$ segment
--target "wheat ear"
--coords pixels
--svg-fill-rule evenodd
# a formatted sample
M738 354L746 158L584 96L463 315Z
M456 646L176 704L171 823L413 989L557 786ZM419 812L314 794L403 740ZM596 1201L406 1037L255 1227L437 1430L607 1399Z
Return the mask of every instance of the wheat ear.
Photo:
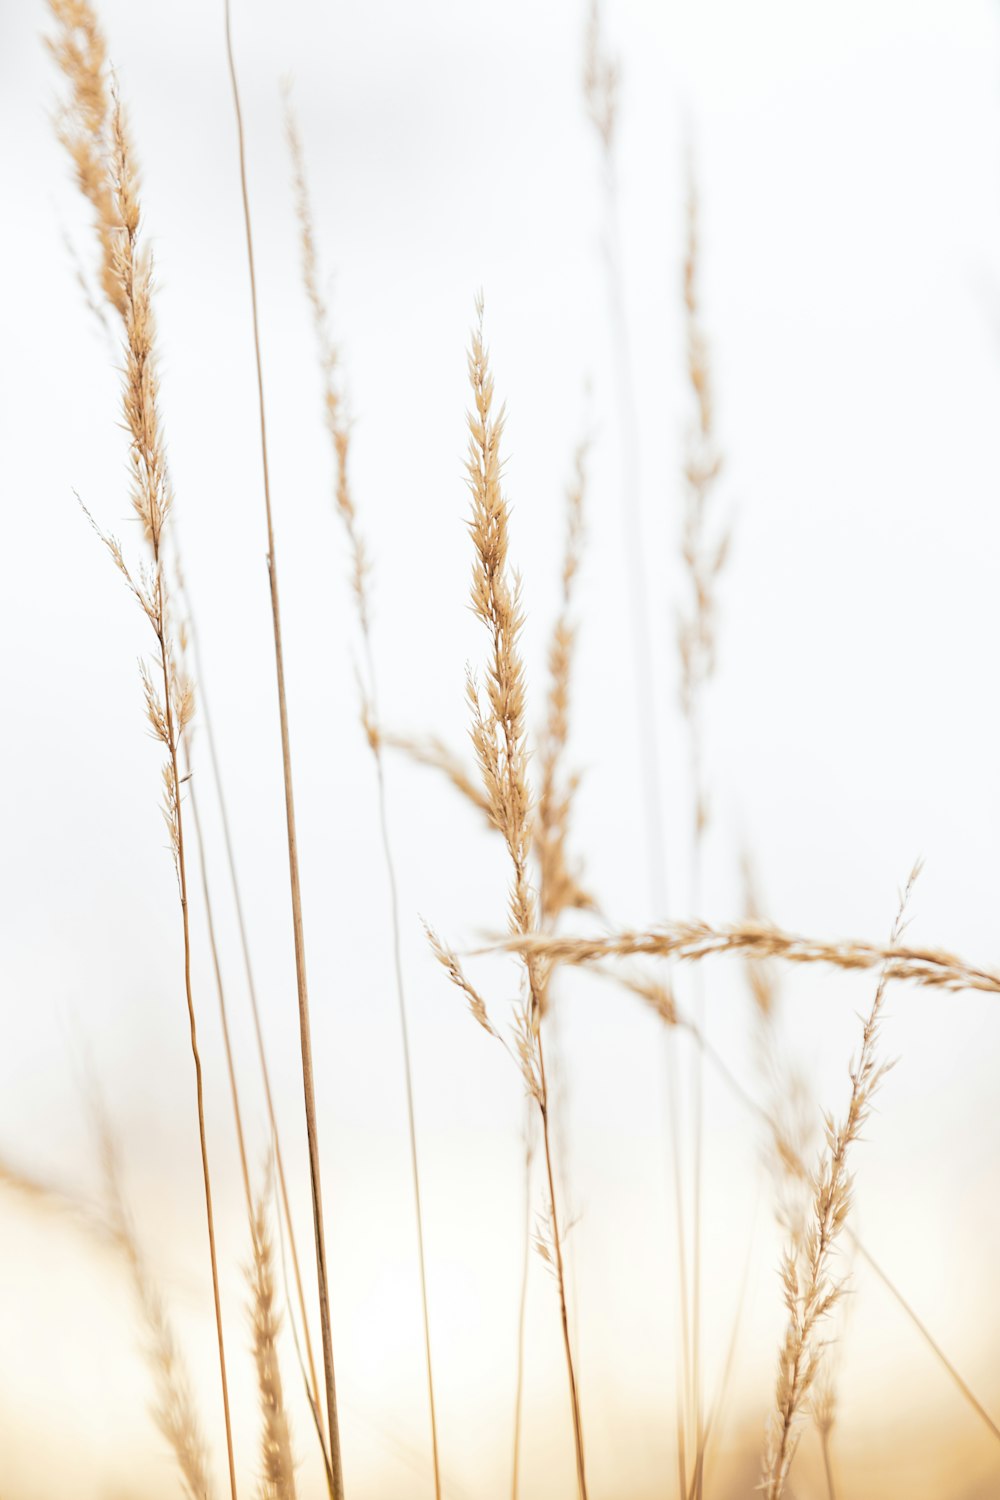
M470 529L473 543L472 608L488 632L485 707L476 680L469 674L466 691L472 719L471 737L493 821L503 836L513 871L508 906L510 930L524 940L538 929L537 901L529 879L532 826L531 796L527 778L527 747L525 723L525 675L518 641L523 620L519 580L508 572L508 505L501 488L503 412L493 413L494 384L483 339L483 304L480 296L467 362L474 403L469 415L468 481L472 502ZM542 1025L546 1000L543 965L525 953L526 1000L516 1013L515 1054L529 1097L534 1100L540 1113L548 1192L547 1237L536 1242L556 1276L570 1398L578 1488L581 1500L587 1497L582 1423L570 1334L561 1230L559 1222L551 1134L551 1108L545 1067ZM466 993L477 1021L497 1037L482 1000L466 981L454 955L432 936L432 947L454 982Z

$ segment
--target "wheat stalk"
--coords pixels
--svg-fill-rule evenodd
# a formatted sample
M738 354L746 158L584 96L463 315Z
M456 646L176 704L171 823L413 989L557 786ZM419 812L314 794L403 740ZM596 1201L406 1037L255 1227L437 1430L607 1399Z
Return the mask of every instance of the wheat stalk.
M335 460L335 507L345 530L351 563L352 587L362 642L367 681L362 690L362 717L375 766L380 836L389 893L391 935L395 982L402 1051L415 1216L435 1496L440 1500L442 1491L431 1346L422 1203L416 1130L413 1074L402 963L398 887L388 815L369 595L369 563L360 531L349 473L350 427L340 386L341 374L327 306L320 289L315 232L302 145L290 100L286 95L286 132L292 161L295 204L299 224L303 278L318 344L326 425Z

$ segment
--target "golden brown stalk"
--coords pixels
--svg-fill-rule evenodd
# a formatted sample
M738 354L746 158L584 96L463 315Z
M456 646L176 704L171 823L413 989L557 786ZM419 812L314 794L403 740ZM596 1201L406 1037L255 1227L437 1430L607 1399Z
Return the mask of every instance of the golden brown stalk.
M534 1146L531 1129L533 1121L531 1100L527 1098L525 1111L524 1214L524 1232L518 1319L516 1375L511 1488L512 1500L518 1500L519 1493L526 1336L526 1317L531 1245L532 1205L531 1181Z
M368 585L369 565L358 524L349 475L350 430L340 385L339 363L331 332L328 309L319 287L315 234L301 141L290 100L286 95L286 130L292 161L296 208L300 231L303 278L312 313L319 350L326 424L335 459L335 505L346 532L352 568L352 585L357 610L367 676L362 706L366 736L375 764L380 834L389 893L394 974L403 1058L412 1183L414 1199L435 1496L440 1500L442 1491L433 1374L422 1205L416 1131L413 1074L402 963L398 890L387 808Z
M480 298L467 362L475 407L469 414L468 482L472 499L471 534L474 548L471 592L473 609L488 631L490 648L486 666L485 707L474 677L467 679L467 695L472 716L472 739L493 821L502 832L514 874L509 895L509 930L523 940L538 929L537 901L527 873L531 844L531 797L527 777L524 670L518 643L522 620L519 583L508 576L508 507L501 488L501 442L505 414L493 415L493 381L482 333L483 304ZM516 1013L514 1048L527 1091L540 1112L549 1199L547 1209L549 1237L545 1250L556 1277L570 1397L578 1488L581 1500L587 1497L582 1424L570 1335L562 1241L558 1215L550 1122L550 1103L541 1030L545 1007L543 970L531 954L523 956L528 998ZM466 980L455 956L431 935L432 948L454 982L465 992L477 1021L497 1037L481 997Z
M290 886L296 971L304 1103L308 1146L329 1437L329 1457L333 1500L343 1500L344 1490L330 1318L330 1300L322 1200L321 1175L304 934L292 774L290 738L284 670L277 568L270 492L264 395L253 245L246 171L245 146L241 107L232 43L229 0L224 0L226 47L236 122L242 199L251 299L267 541L267 560L271 600L285 800Z
M235 909L258 1058L264 1089L282 1212L286 1223L293 1274L304 1334L305 1358L302 1368L306 1394L327 1468L329 1464L321 1415L322 1405L306 1309L304 1288L277 1121L240 884L238 875L225 789L218 756L195 623L180 565L175 536L174 541L174 558L179 594L185 605L185 628L196 679L199 683L200 721L204 728L223 835L230 885ZM190 784L192 808L200 847L201 839L193 779ZM249 1180L245 1162L245 1151L240 1150L245 1186ZM210 915L209 926L214 964L217 960ZM206 881L206 911L210 910ZM233 1089L235 1076L231 1069L230 1080Z
M91 141L90 170L95 174L103 164L107 193L95 191L93 175L83 186L102 218L111 250L105 285L122 316L125 332L123 402L131 471L130 499L149 548L150 564L133 574L116 539L96 528L153 630L156 642L155 668L158 684L144 664L142 674L148 721L167 754L163 770L163 809L175 865L182 918L185 994L196 1085L196 1100L231 1491L235 1500L236 1485L210 1174L205 1125L202 1067L198 1043L191 974L191 944L179 759L181 742L194 709L192 686L175 663L170 636L164 557L165 529L172 503L159 415L152 286L152 263L149 251L139 248L140 214L137 171L121 102L112 88L109 110L104 46L93 10L81 0L68 6L59 0L51 6L60 30L52 52L67 72L72 98L66 110L63 139ZM88 39L85 48L78 45L81 34Z
M824 1323L844 1292L844 1281L835 1274L833 1258L853 1201L853 1180L847 1166L848 1157L870 1115L873 1097L890 1065L878 1062L877 1047L884 998L891 970L887 963L882 970L871 1009L865 1022L860 1053L851 1070L851 1091L846 1116L838 1126L829 1114L826 1118L826 1147L812 1181L813 1199L810 1224L802 1245L789 1247L785 1252L782 1275L788 1322L779 1358L775 1405L761 1482L767 1500L781 1500L798 1441L798 1423L818 1375L824 1349L821 1336ZM890 948L896 944L903 930L906 907L920 867L916 864L903 891L890 937Z
M276 1300L273 1245L268 1224L268 1199L271 1185L266 1181L250 1217L252 1257L247 1273L251 1294L250 1314L262 1420L261 1449L261 1500L295 1500L296 1492L290 1430L284 1399L277 1345L281 1319Z
M210 1500L213 1490L208 1474L206 1446L191 1396L190 1385L163 1302L137 1235L124 1192L121 1167L116 1141L98 1096L91 1093L91 1113L97 1130L111 1235L127 1264L145 1333L144 1352L154 1378L157 1396L153 1411L154 1420L174 1456L189 1500Z

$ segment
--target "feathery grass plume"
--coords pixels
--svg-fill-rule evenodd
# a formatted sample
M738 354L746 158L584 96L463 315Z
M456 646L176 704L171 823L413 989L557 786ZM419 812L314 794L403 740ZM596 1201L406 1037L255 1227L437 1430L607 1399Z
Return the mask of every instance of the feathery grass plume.
M585 965L608 959L644 955L695 963L714 956L729 954L762 959L773 958L794 965L824 964L845 971L865 971L886 966L888 979L911 981L923 987L950 993L965 991L1000 994L1000 971L972 964L946 951L893 943L884 945L858 940L833 941L803 938L768 924L748 921L717 927L700 921L668 923L647 931L621 931L597 938L540 934L512 935L475 951L483 953L509 951L562 964Z
M284 662L281 628L279 588L270 487L263 374L256 289L255 263L246 168L246 153L241 103L232 42L230 0L224 0L225 40L235 118L250 297L256 377L269 580L284 785L290 892L296 973L303 1094L308 1149L329 1441L328 1462L332 1500L344 1500L341 1448L332 1343L329 1285L322 1198L321 1171L304 932Z
M753 1097L692 1019L678 1008L670 987L644 974L592 958L588 962L594 974L638 996L666 1025L687 1031L733 1096L772 1133L773 1127L772 1110ZM844 1232L852 1247L878 1279L955 1385L963 1398L995 1439L1000 1440L1000 1425L988 1411L892 1279L848 1224ZM790 1175L808 1184L810 1174L805 1157L797 1154L793 1134L782 1137L782 1147L789 1154L788 1170Z
M118 540L94 526L151 626L155 639L154 668L140 664L147 717L154 736L163 745L163 808L177 880L182 920L185 993L196 1086L196 1099L231 1492L235 1500L236 1487L210 1173L205 1124L203 1081L192 986L190 924L179 760L181 743L194 711L193 686L177 664L171 639L164 557L165 531L172 503L159 411L151 254L140 245L140 211L138 175L121 99L106 78L106 51L94 11L82 0L68 8L56 3L51 9L60 29L52 50L57 61L67 69L72 94L64 116L63 139L106 140L105 167L107 193L88 194L103 218L110 245L109 296L120 310L124 329L123 409L129 440L130 500L148 546L148 561L130 568ZM96 173L101 160L96 148L90 164ZM81 35L91 39L83 50L74 39ZM84 63L89 70L86 88L80 82Z
M362 690L362 719L375 764L380 834L388 888L395 984L403 1058L411 1172L414 1200L435 1496L440 1500L442 1489L432 1362L422 1203L416 1129L413 1075L401 951L400 920L396 870L388 816L368 584L370 568L358 524L349 471L350 430L342 386L343 376L332 334L328 308L320 290L315 232L301 139L288 93L284 104L286 132L292 162L295 205L299 225L303 276L318 345L326 425L335 460L335 506L346 532L352 572L352 584L362 642L366 677Z
M50 7L63 29L48 46L72 84L73 103L60 115L59 134L76 162L79 187L95 208L95 224L102 256L101 288L111 311L126 319L127 301L114 254L121 225L116 206L112 173L112 102L108 74L106 45L90 7L75 0L50 0ZM181 781L187 784L198 849L202 888L219 1005L244 1188L249 1213L251 1198L243 1127L230 1036L197 797L192 776L191 719L185 721L181 735L188 769ZM258 1047L289 1228L291 1250L304 1313L304 1299L268 1073L223 790L211 724L202 691L203 718L223 820L231 879L237 906ZM179 627L180 676L190 682L185 660L189 635L197 662L197 643L175 534L171 538L178 599L184 611ZM103 311L92 299L81 270L77 275L88 303L111 334ZM314 1404L320 1401L307 1324L305 1334L312 1378Z
M91 7L83 0L49 0L50 9L61 27L57 37L48 41L50 51L70 82L73 102L60 113L56 129L76 164L78 185L93 207L102 260L101 288L109 306L126 320L127 302L116 259L116 246L122 226L116 205L112 172L112 108L106 45ZM247 944L221 780L210 722L204 715L217 791L222 809L232 883L237 904L256 1033L286 1208L293 1259L301 1297L301 1281L293 1228L287 1204L287 1193ZM243 1175L248 1202L250 1194L242 1127L210 900L202 852L200 856L203 890L218 991ZM88 302L108 332L102 308L93 302L82 271L77 275ZM189 794L200 852L202 845L199 814L192 781ZM179 597L186 594L175 537L173 547ZM307 1324L305 1332L316 1403L319 1399ZM195 640L189 605L185 624ZM187 729L183 737L187 745L190 733ZM190 776L190 748L187 753Z
M252 1256L246 1272L251 1294L250 1315L262 1421L261 1438L261 1500L295 1500L296 1493L290 1429L284 1398L277 1344L281 1321L276 1295L273 1244L268 1221L271 1169L269 1164L261 1193L254 1203L250 1220Z
M58 38L49 41L50 50L71 81L74 103L60 114L59 133L77 165L78 185L95 208L95 225L102 254L102 290L111 310L126 318L127 304L115 257L118 230L122 228L116 208L111 171L111 93L109 88L106 45L89 6L79 0L50 0L50 8L62 27ZM188 719L181 734L188 770L182 780L187 783L198 848L202 889L220 1011L241 1166L248 1209L252 1206L242 1121L207 872L199 809L192 776L191 723ZM185 662L188 634L194 642L193 624L175 535L172 539L177 595L185 610L179 629L181 675L190 681ZM258 1042L270 1109L270 1089L248 953L244 944ZM229 844L223 792L210 721L204 718L210 746L214 775ZM77 276L89 305L110 333L103 309L93 302L82 270ZM230 869L238 908L240 900L234 862L230 857ZM271 1108L272 1127L280 1160L276 1123ZM293 1255L297 1266L294 1232L290 1225Z
M775 1402L761 1482L767 1500L781 1500L797 1446L799 1421L820 1369L824 1348L822 1337L824 1323L843 1295L845 1282L835 1274L834 1258L853 1200L853 1178L848 1169L848 1157L870 1115L874 1097L889 1066L878 1061L878 1044L884 999L891 972L890 964L882 968L872 1006L864 1025L860 1053L851 1070L851 1091L846 1116L839 1124L828 1114L825 1121L826 1146L812 1179L813 1199L811 1220L803 1242L787 1248L781 1270L788 1321L778 1363ZM917 862L901 895L889 942L890 948L896 946L904 928L906 909L920 866Z
M56 116L57 135L73 161L78 187L94 209L94 221L100 248L100 282L105 297L124 318L126 310L125 297L116 262L116 246L120 225L110 175L111 143L109 129L111 114L110 84L106 42L94 12L86 0L49 0L49 8L59 28L57 35L46 39L47 46L70 86L71 100Z
M591 960L593 973L635 994L656 1013L666 1025L687 1031L735 1098L771 1132L774 1117L769 1107L759 1103L745 1087L692 1019L679 1010L669 987L641 974ZM848 1224L844 1232L854 1252L861 1257L896 1303L922 1340L949 1376L963 1398L995 1439L1000 1440L1000 1425L988 1411L892 1279ZM783 1136L782 1147L789 1154L788 1171L796 1178L808 1183L810 1173L804 1156L797 1155L793 1135Z
M488 632L489 648L485 669L485 703L471 671L467 678L467 696L472 718L471 735L492 819L502 833L513 870L508 903L509 931L523 940L538 929L538 903L529 878L532 814L525 718L525 674L518 641L523 620L519 579L508 574L508 505L501 486L504 411L493 412L494 383L483 338L483 301L480 295L467 361L474 406L468 415L469 442L466 468L473 509L469 525L473 546L471 605ZM558 1216L551 1132L551 1110L542 1037L545 998L542 970L530 954L523 958L527 997L515 1010L512 1048L501 1038L489 1019L484 1002L465 977L454 954L429 933L433 951L452 979L466 994L478 1023L502 1042L517 1062L527 1093L540 1111L548 1193L546 1246L557 1284L572 1417L578 1491L582 1500L587 1497L581 1414L571 1343L561 1231Z
M214 1493L208 1471L207 1449L191 1394L190 1384L162 1298L137 1235L123 1187L121 1163L117 1143L96 1087L90 1091L90 1111L97 1135L106 1198L110 1232L128 1267L144 1333L143 1350L155 1382L156 1398L152 1411L157 1427L172 1450L188 1500L209 1500Z
M531 810L527 771L524 670L518 641L523 622L520 579L508 577L508 509L501 487L500 449L505 419L504 410L493 416L493 380L482 335L483 303L481 294L467 362L475 409L469 415L468 482L473 504L470 531L474 546L471 593L473 610L489 632L491 648L486 668L486 710L472 672L467 676L467 697L472 717L471 738L493 821L502 834L514 869L509 897L509 924L511 933L526 935L537 927L536 899L529 880ZM526 961L532 1029L537 1029L543 1005L534 961Z

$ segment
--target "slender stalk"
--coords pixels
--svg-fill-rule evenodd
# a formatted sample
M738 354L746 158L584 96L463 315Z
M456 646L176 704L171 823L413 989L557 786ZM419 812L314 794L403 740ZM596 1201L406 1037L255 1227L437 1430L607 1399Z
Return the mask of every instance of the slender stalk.
M306 1380L307 1394L315 1418L321 1410L322 1404L306 1310L304 1289L285 1172L247 929L222 773L219 761L196 625L183 578L177 568L181 590L185 598L186 624L195 677L199 686L200 717L204 728L222 830L231 890L236 914L239 937L272 1141L281 1206L287 1229L292 1269L302 1322L308 1376ZM327 1465L328 1458L322 1424L318 1422L317 1429ZM192 783L192 804L194 808L194 792Z
M349 473L350 430L337 377L338 359L330 329L329 313L319 285L316 243L301 140L289 98L286 94L286 132L292 159L296 208L299 223L304 284L312 312L319 350L326 424L335 457L335 507L344 525L351 556L353 589L363 647L367 683L363 688L363 721L375 765L380 838L389 893L391 942L402 1051L411 1171L414 1200L435 1497L441 1500L442 1489L432 1362L424 1232L415 1113L413 1076L402 960L398 886L388 818L383 752L379 728L378 690L371 630L371 613L368 590L368 562L358 526Z
M178 793L175 813L177 867L183 928L185 993L189 1020L190 1042L195 1071L198 1123L213 1289L213 1295L226 1433L227 1453L232 1500L238 1500L220 1293L211 1181L205 1125L203 1071L198 1042L191 973L191 946L184 830L180 797ZM162 671L164 712L169 739L168 744L174 787L180 789L180 781L177 748L178 741L172 702L173 697L168 648L162 626L165 619L165 593L158 545L154 543L155 565L158 571L157 593L159 598L161 626L157 633Z
M533 1146L531 1138L531 1101L527 1099L525 1114L524 1211L524 1243L518 1315L517 1364L514 1418L511 1500L519 1500L520 1461L525 1363L527 1294L529 1278L531 1243L531 1169L533 1157Z
M531 793L527 778L527 740L525 724L525 672L518 639L523 621L519 580L508 573L509 508L501 487L504 412L493 414L494 383L483 338L483 304L481 295L467 361L474 406L468 415L467 480L472 497L471 533L474 549L471 598L474 612L487 630L490 642L485 708L476 679L468 673L467 696L472 716L472 739L492 822L503 834L513 873L508 900L510 930L523 941L533 941L538 931L538 903L528 876L533 817ZM504 1042L541 1114L550 1199L549 1226L551 1245L540 1235L535 1242L557 1276L572 1411L579 1500L587 1500L580 1408L571 1345L549 1123L549 1102L540 1032L547 1003L547 966L525 952L523 959L526 996L515 1012L515 1051ZM504 1041L489 1019L483 1000L465 979L456 957L429 931L432 948L454 983L462 989L479 1024L498 1040Z
M214 916L208 879L203 833L194 783L189 771L187 781L198 852L200 877L210 949L219 1005L220 1017L241 1169L248 1212L252 1222L255 1209L250 1180L238 1087L232 1050L224 988L214 922ZM191 762L190 744L186 742L186 757L189 767Z
M833 1472L828 1429L824 1428L820 1431L821 1444L827 1488L828 1500L836 1500L836 1492Z
M846 1233L853 1247L861 1256L917 1329L968 1403L995 1437L1000 1441L1000 1424L990 1415L916 1313L910 1304L852 1230L848 1226Z
M321 1176L302 909L279 597L267 454L266 423L252 234L247 183L243 120L232 43L229 0L224 0L226 49L237 127L241 187L250 285L267 537L267 561L270 589L282 755L291 900L296 971L304 1103L308 1146L329 1436L329 1455L333 1484L333 1500L343 1500L344 1490L330 1320L330 1301L322 1202Z
M542 1122L544 1151L551 1212L552 1242L560 1304L561 1323L571 1402L578 1487L581 1500L588 1500L584 1458L582 1422L569 1326L565 1286L565 1278L561 1236L558 1222L553 1164L549 1126L549 1105L541 1030L539 1029L537 1040L538 1071L541 1088L539 1103Z

